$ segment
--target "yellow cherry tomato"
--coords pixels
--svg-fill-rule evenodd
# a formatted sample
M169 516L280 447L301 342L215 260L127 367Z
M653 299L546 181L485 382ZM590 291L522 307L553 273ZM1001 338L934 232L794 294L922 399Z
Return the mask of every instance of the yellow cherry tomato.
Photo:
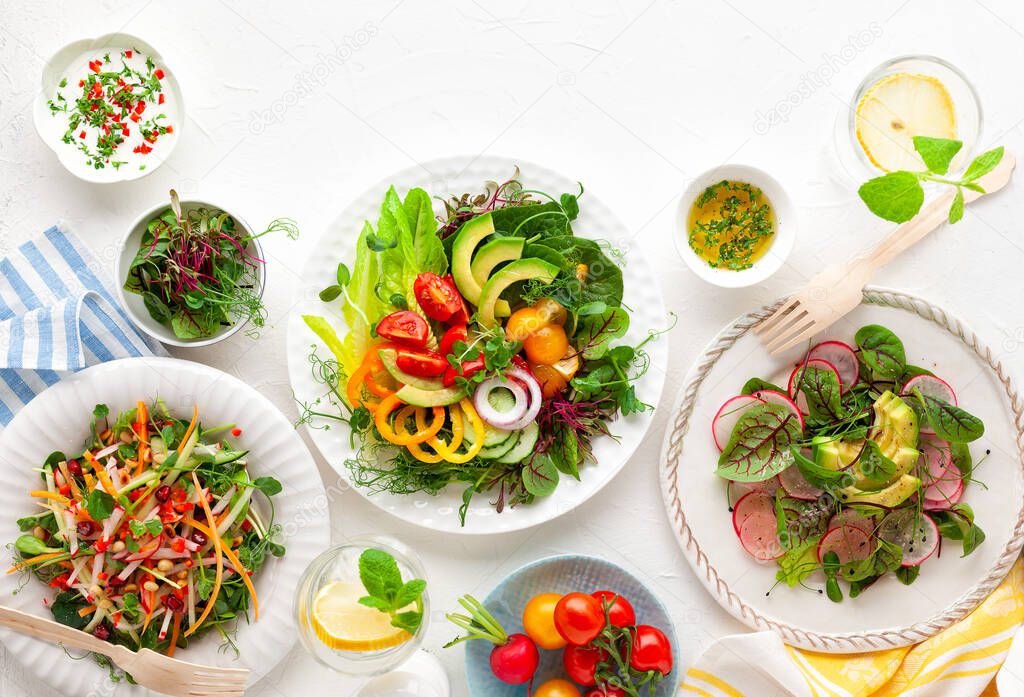
M539 648L549 650L562 649L567 643L556 629L554 621L554 609L562 595L554 593L545 593L533 597L526 605L523 612L522 623L525 632Z
M527 307L516 311L510 316L506 326L506 336L509 341L524 341L535 332L547 324L545 317L534 307Z
M567 312L564 307L552 298L542 298L533 306L538 312L540 316L546 323L564 325L567 318Z
M537 364L550 365L557 363L564 357L569 347L569 340L563 328L558 325L550 324L538 329L525 339L523 347L530 361Z
M555 366L549 365L544 365L531 363L530 368L540 384L543 399L551 399L562 393L568 387L569 383L565 376L559 372Z
M570 681L563 679L553 679L542 684L537 690L533 692L534 697L582 697L579 689Z

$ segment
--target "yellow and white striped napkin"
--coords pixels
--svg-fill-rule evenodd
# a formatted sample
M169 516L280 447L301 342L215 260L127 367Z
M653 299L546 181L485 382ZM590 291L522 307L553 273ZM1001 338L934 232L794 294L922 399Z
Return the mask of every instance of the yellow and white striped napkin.
M724 637L708 649L686 673L678 697L773 697L780 694L801 697L889 697L897 694L918 697L1007 697L1024 695L1024 638L1015 639L1024 621L1024 562L1018 561L1002 584L968 617L937 635L915 646L851 655L817 653L785 646L777 634L765 632Z

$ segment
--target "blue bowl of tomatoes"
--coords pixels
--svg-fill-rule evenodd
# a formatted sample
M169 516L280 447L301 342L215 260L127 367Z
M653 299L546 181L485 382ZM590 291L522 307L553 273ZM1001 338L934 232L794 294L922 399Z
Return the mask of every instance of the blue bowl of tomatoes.
M510 638L504 646L481 640L466 641L465 663L469 689L472 697L526 697L532 684L532 697L627 697L636 694L649 697L653 683L655 697L668 697L675 694L679 685L677 642L674 625L665 607L637 576L604 559L580 555L560 555L533 562L518 569L493 589L481 604ZM634 689L615 689L615 680L628 681Z

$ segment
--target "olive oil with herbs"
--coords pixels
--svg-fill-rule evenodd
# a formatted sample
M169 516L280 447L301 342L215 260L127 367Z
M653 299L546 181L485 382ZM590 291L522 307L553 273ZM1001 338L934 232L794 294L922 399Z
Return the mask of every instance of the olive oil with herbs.
M707 187L692 203L688 216L688 242L692 250L712 267L738 271L749 268L763 256L774 240L776 223L774 211L768 197L757 187L741 181L723 180Z

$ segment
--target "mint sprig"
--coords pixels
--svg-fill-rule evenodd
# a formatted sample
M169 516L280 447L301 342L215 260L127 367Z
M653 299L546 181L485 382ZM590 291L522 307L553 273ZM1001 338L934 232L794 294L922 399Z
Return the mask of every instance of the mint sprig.
M423 616L421 598L427 583L421 579L414 579L407 582L403 581L396 560L388 553L378 549L367 549L359 557L359 571L360 579L368 595L359 599L358 603L391 615L391 625L415 635L421 625ZM418 609L402 612L403 609L415 603Z
M981 193L986 193L977 180L994 169L1002 159L1005 150L1001 146L983 153L974 159L958 179L952 179L946 176L952 161L963 145L961 141L921 136L915 136L913 140L915 149L928 169L922 172L894 171L867 181L858 190L858 194L872 212L883 219L898 223L906 222L916 216L924 202L924 192L921 182L932 181L956 187L957 191L949 212L948 219L950 223L956 223L963 217L964 201L963 192L965 188Z

